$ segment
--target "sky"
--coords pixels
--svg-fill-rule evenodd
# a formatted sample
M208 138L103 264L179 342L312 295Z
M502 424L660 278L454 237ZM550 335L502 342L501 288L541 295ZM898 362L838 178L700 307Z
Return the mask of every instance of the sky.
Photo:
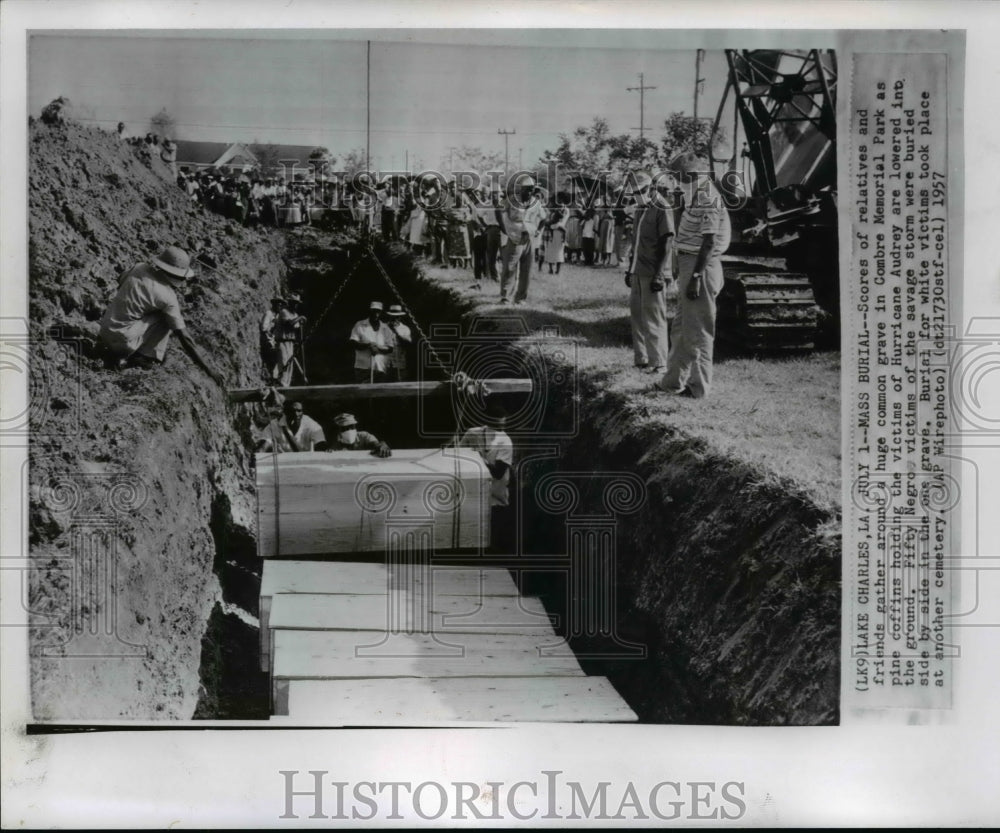
M499 38L474 30L381 30L361 34L344 30L294 34L270 32L103 33L31 34L29 44L29 111L34 115L59 94L69 98L79 116L110 130L123 120L132 133L146 133L150 117L163 108L176 119L176 138L227 142L252 141L326 146L335 156L366 145L366 38L371 38L370 129L373 168L433 168L449 157L449 149L465 145L503 153L504 139L498 129L517 131L508 137L510 165L532 166L544 150L555 148L559 136L602 115L617 134L639 126L639 93L625 90L639 84L638 73L645 73L645 126L658 127L671 112L692 113L696 51L648 47L657 41L624 31L611 38L581 30L512 31ZM700 115L713 117L726 82L726 65L722 49L705 50Z

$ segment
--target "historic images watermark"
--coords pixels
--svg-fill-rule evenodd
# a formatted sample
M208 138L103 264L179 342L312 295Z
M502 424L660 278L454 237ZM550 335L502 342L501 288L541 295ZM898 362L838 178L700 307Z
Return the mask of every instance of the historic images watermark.
M279 770L281 811L278 819L385 820L419 819L426 820L592 820L739 821L747 812L745 781L716 781L660 780L651 786L639 786L630 781L623 785L605 781L587 783L562 778L563 770L541 770L530 779L513 782L487 781L482 784L469 781L348 781L331 778L328 770Z

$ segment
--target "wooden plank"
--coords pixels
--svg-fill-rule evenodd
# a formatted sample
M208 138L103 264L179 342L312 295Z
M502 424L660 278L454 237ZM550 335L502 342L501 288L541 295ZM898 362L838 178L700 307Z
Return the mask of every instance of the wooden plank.
M268 626L275 629L312 630L356 630L383 631L388 630L391 616L397 629L441 633L482 633L532 634L556 637L549 618L540 600L536 598L449 596L439 598L432 602L419 593L400 593L391 596L351 595L278 594L273 597Z
M367 594L385 595L389 587L404 589L425 586L428 576L433 586L435 599L447 595L470 596L518 596L519 592L508 570L504 568L439 567L435 566L415 570L412 575L389 569L385 563L335 562L269 559L264 561L260 593L262 599L281 593L342 594L360 595Z
M260 593L260 669L265 672L269 671L270 640L269 621L272 597L277 594L371 595L385 599L390 588L423 593L429 579L435 600L450 596L485 598L493 596L518 597L519 591L508 570L501 568L473 568L427 567L410 570L398 569L390 570L385 564L352 562L326 562L270 559L264 561Z
M273 630L273 680L360 678L368 677L537 676L583 676L583 672L568 646L562 641L539 635L502 635L452 634L436 639L427 634L395 635L383 640L377 632ZM540 656L539 648L551 646L558 656ZM443 640L456 647L442 645Z
M489 472L479 455L470 449L400 449L384 460L365 452L317 452L261 454L256 457L258 524L258 552L261 556L325 554L384 551L387 545L407 550L479 549L489 544Z
M373 725L414 725L458 721L489 722L633 722L638 718L605 677L516 677L498 678L476 677L333 680L295 680L287 682L275 703L287 717L272 718L277 722L316 726Z
M275 389L286 399L293 401L329 401L358 399L412 397L450 393L455 388L450 381L408 381L402 382L368 383L283 387ZM534 390L531 378L499 378L482 380L491 393L530 393ZM261 388L229 389L228 394L230 402L262 402Z

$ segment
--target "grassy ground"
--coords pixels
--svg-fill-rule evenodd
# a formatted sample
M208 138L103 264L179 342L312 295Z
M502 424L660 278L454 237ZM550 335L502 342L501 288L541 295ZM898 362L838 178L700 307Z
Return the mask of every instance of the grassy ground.
M788 481L825 509L841 506L840 404L840 354L835 352L818 352L795 358L753 358L722 354L717 347L714 386L711 396L702 400L683 399L650 390L655 378L633 367L628 311L628 293L618 267L589 267L564 264L559 276L533 271L528 302L517 307L499 306L499 287L487 279L478 293L470 289L473 280L467 270L425 267L426 274L447 287L475 299L484 313L519 316L531 332L557 327L559 335L575 339L580 371L610 390L627 394L632 417L642 423L670 425L693 437L703 439L718 451L749 463L761 472L762 479Z

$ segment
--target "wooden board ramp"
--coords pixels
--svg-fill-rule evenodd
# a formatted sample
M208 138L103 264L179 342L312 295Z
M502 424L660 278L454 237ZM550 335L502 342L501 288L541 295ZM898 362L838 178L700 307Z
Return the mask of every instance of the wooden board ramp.
M521 596L507 570L426 566L414 572L372 563L294 560L266 560L261 587L262 668L270 673L272 710L280 722L317 726L421 724L441 722L544 721L635 721L636 716L604 677L587 677L566 642L558 636L539 599Z
M605 677L536 677L481 677L413 678L341 680L293 680L284 685L275 706L275 721L316 725L327 724L331 716L331 704L336 704L335 715L341 725L422 725L445 722L540 722L626 722L637 718Z
M429 395L443 395L457 390L450 381L405 381L398 382L310 385L276 388L277 392L287 400L296 401L332 401L381 398L413 398ZM482 380L491 394L530 393L534 390L531 378L499 378ZM262 392L260 388L229 389L228 394L230 402L253 402L262 401Z

